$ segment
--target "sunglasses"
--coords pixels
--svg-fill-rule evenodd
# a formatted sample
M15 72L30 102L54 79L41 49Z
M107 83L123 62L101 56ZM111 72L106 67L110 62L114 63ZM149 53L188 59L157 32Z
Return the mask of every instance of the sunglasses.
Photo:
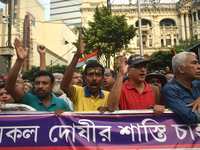
M144 67L146 70L147 68L147 64L138 64L134 65L130 65L129 68L142 69Z

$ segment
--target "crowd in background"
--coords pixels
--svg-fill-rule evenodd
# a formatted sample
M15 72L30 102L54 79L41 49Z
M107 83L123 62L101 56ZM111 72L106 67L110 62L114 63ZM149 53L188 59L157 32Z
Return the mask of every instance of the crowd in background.
M165 70L160 70L152 71L147 74L147 65L149 61L139 54L131 55L126 62L125 54L124 52L119 65L117 76L113 73L115 72L109 68L105 68L99 63L95 62L87 64L83 74L76 69L77 62L83 53L85 45L82 42L82 31L80 30L77 50L70 64L64 74L58 73L51 73L46 70L45 56L46 52L46 47L42 45L38 45L37 49L40 56L40 70L35 75L34 84L32 85L28 76L23 76L21 77L18 75L23 61L26 57L29 49L23 49L20 41L16 37L14 44L17 55L17 59L6 81L0 81L0 105L8 103L22 103L33 107L38 111L54 111L55 117L66 111L98 111L103 114L106 111L125 110L148 109L153 109L154 115L159 118L167 107L176 113L187 123L200 123L200 80L200 66L195 54L190 52L182 52L176 55L172 59L172 68L169 66L165 66Z

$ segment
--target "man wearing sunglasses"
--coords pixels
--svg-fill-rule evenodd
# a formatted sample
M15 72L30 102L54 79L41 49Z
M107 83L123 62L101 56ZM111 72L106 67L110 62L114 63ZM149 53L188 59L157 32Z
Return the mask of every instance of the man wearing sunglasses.
M102 89L110 92L114 84L115 80L114 71L108 68L105 68L104 77L104 79L103 79L101 87Z
M128 60L126 66L125 63L125 53L124 53L120 64L118 77L115 83L108 99L108 103L107 106L110 111L115 111L119 105L119 110L127 110L144 109L153 108L154 110L154 114L157 118L164 111L165 107L161 105L155 105L155 97L153 92L150 87L145 81L146 76L147 72L147 63L149 63L149 61L144 59L145 58L139 55L140 54L131 55ZM123 77L126 72L128 73L129 79L126 83L122 84L123 78Z

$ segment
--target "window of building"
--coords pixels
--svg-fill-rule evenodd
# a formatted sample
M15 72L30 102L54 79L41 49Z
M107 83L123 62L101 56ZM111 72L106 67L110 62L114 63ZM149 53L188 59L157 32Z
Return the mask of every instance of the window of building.
M196 12L193 12L194 22L196 21Z
M174 40L174 44L176 47L177 43L177 40L175 38Z
M171 45L171 39L166 39L166 46Z
M161 46L164 47L164 41L165 40L161 39Z
M200 10L198 10L198 20L200 20Z
M149 39L149 46L152 47L152 39Z
M15 0L14 3L14 5L17 5L17 0Z
M176 26L176 22L172 19L164 19L160 21L160 26Z

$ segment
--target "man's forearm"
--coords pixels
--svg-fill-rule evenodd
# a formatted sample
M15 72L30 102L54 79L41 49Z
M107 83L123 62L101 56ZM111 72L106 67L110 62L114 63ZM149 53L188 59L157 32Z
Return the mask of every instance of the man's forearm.
M111 111L115 111L117 109L121 93L121 90L123 82L122 83L124 75L120 73L119 73L117 77L117 80L115 82L115 84L114 84L112 89L108 98L107 106L110 112Z
M45 70L46 72L46 59L45 54L40 54L40 70Z
M61 88L66 94L66 90L69 86L72 80L73 74L75 70L75 68L79 59L81 55L77 54L75 54L69 66L65 72L65 73L62 80L61 84Z

